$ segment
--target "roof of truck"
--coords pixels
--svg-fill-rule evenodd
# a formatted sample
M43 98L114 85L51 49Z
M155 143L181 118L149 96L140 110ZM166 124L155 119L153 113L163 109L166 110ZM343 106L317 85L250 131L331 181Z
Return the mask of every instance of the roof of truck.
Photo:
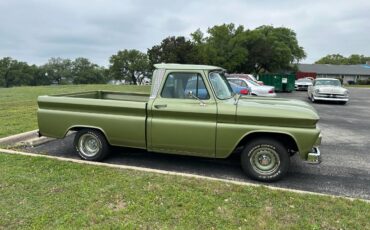
M219 69L223 70L223 68L215 66L203 65L187 64L183 64L165 63L161 63L159 64L155 64L154 67L158 69L167 69L186 70L214 70Z

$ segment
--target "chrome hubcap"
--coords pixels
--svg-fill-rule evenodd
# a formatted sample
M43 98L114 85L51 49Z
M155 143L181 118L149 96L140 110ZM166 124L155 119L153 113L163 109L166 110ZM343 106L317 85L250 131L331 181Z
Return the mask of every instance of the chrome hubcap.
M98 153L101 148L101 143L94 135L87 133L81 136L79 140L78 146L81 153L89 157L93 157L94 156Z
M250 160L252 166L254 170L260 174L267 175L269 175L273 173L279 168L280 164L280 160L279 156L276 151L270 148L261 147L252 152L252 154Z

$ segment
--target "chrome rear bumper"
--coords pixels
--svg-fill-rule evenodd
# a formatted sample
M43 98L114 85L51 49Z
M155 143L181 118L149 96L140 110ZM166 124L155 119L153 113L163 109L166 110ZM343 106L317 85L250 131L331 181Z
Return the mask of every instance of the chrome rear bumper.
M310 153L308 153L306 162L312 164L317 164L321 163L321 155L320 151L318 147L313 147Z

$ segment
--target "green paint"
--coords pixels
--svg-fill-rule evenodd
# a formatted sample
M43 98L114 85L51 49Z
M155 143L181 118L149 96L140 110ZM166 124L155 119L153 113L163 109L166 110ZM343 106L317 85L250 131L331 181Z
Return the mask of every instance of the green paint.
M215 82L208 77L210 73L216 71L224 71L220 67L197 65L159 64L155 66L162 75L154 77L153 82L158 80L160 84L159 90L152 93L152 98L147 94L101 91L96 91L50 96L39 96L38 101L38 121L41 134L50 137L63 138L69 130L84 127L96 128L102 131L111 145L146 149L149 151L217 158L224 158L229 156L239 144L256 134L288 139L295 143L298 152L303 159L307 159L307 155L318 140L321 131L316 127L319 117L313 107L302 101L276 98L259 98L251 96L246 96L237 100L233 97L221 100L219 93L217 98L212 84ZM210 97L202 102L194 98L183 97L175 98L163 98L161 93L165 80L169 74L181 74L192 73L202 77Z

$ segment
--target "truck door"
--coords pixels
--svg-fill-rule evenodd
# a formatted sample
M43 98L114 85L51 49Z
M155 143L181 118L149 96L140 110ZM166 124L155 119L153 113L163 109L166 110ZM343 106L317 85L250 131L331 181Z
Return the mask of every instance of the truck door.
M148 130L150 134L148 142L149 149L153 151L182 154L184 155L207 156L211 157L215 156L215 146L217 107L215 100L209 90L210 88L205 78L203 71L196 72L192 71L186 72L166 71L166 78L161 91L153 102L148 120L150 123Z

